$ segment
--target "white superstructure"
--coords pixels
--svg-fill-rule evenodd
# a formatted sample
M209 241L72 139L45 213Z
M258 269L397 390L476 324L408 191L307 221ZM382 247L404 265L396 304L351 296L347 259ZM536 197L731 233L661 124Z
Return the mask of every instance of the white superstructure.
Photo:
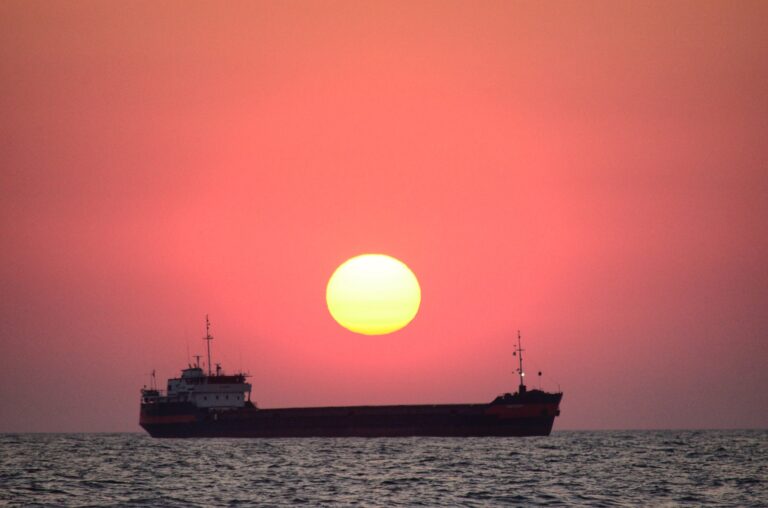
M142 390L143 402L150 403L190 402L199 408L232 409L244 407L246 403L250 403L251 385L245 381L245 374L226 375L218 373L210 376L205 375L202 368L198 366L192 366L182 371L181 377L168 379L166 395L162 395L159 390L151 389Z
M246 382L246 375L242 373L227 375L222 372L221 367L217 364L215 374L210 371L210 342L213 338L209 331L210 324L206 315L206 335L204 339L208 344L208 370L206 374L200 365L200 356L196 357L196 363L183 370L180 377L168 379L165 395L154 386L142 389L142 404L192 403L199 408L223 410L241 408L250 404L251 385Z

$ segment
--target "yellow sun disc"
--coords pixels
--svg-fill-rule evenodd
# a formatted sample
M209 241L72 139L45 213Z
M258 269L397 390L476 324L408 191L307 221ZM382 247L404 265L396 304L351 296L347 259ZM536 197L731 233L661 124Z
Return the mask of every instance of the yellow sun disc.
M364 254L349 259L338 267L329 280L326 291L326 299L329 311L335 320L342 326L354 332L367 335L379 335L391 333L405 327L415 316L420 306L421 294L419 283L412 271L402 262L392 257L381 254Z

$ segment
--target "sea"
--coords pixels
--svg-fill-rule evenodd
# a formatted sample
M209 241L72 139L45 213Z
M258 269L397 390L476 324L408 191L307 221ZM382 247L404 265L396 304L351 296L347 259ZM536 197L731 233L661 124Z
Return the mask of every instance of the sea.
M301 438L279 439L155 439L140 433L106 434L0 434L0 505L31 507L151 506L172 507L265 506L607 506L768 506L768 430L712 431L675 431L557 431L547 437L507 438Z

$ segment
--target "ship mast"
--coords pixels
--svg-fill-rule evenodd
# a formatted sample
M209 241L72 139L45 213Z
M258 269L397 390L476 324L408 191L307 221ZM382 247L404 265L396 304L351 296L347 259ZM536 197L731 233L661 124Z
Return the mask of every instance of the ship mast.
M207 356L208 360L207 364L208 376L211 377L211 356L210 345L213 338L210 333L210 324L208 315L206 313L206 336L202 339L207 341Z
M519 393L522 394L526 392L526 387L524 383L524 379L525 373L523 369L523 350L521 346L521 337L520 330L518 330L518 344L516 349L513 355L518 356L519 364L518 372L520 381L519 388Z

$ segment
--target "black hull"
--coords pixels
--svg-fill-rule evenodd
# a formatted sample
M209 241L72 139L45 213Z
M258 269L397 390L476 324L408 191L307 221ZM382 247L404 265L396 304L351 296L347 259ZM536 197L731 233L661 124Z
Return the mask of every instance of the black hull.
M501 437L546 436L551 433L554 417L550 418L539 418L504 426L490 425L459 426L450 424L436 425L418 425L394 427L344 427L304 428L252 427L245 425L225 425L212 423L176 424L146 424L141 426L153 437L158 438L282 438L305 437L412 437L417 436L430 437L475 437L494 436Z
M161 438L255 438L314 437L397 437L420 436L453 437L494 436L545 436L550 434L557 415L561 394L546 394L548 399L527 403L517 403L404 406L374 406L274 409L258 409L251 407L227 411L205 411L188 404L175 404L142 406L140 424L151 436Z

